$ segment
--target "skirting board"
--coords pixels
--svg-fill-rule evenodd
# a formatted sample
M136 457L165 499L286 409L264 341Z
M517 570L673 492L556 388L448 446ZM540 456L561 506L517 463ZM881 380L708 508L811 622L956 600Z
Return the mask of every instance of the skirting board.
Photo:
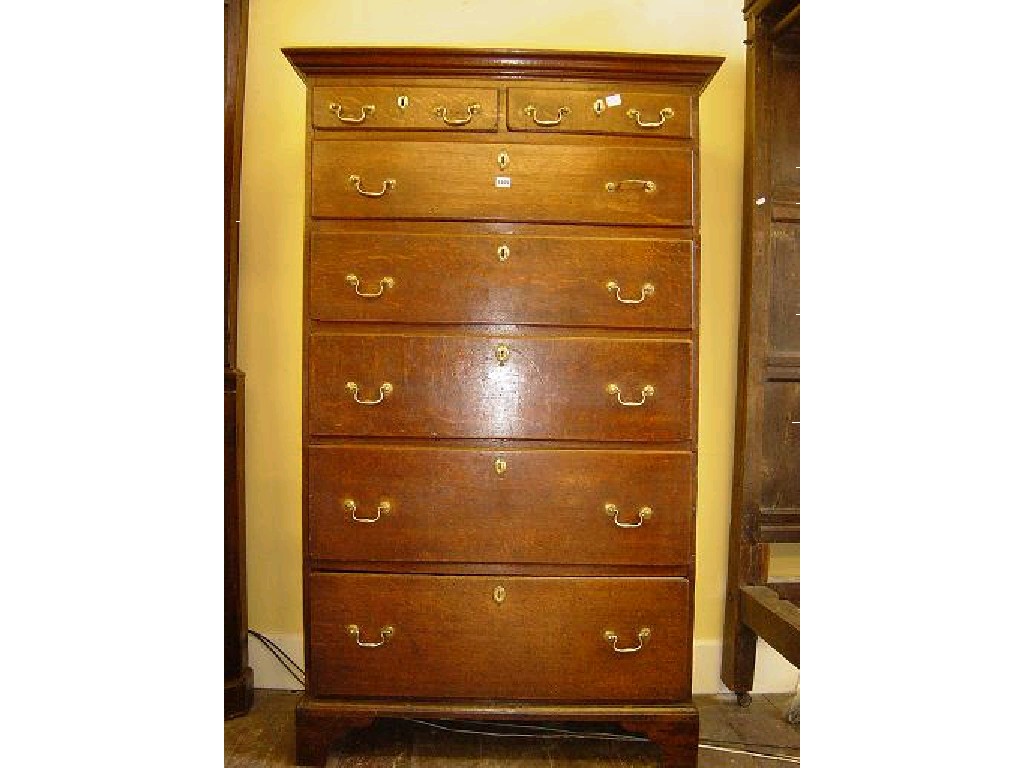
M793 693L797 688L800 671L759 638L758 642L753 693ZM720 678L722 643L716 640L697 640L694 645L693 694L712 694L729 692ZM277 658L257 639L249 636L249 662L254 672L254 687L268 689L298 690L302 687L291 677ZM274 642L302 667L304 665L302 634L284 634L261 632Z
M758 638L756 656L753 693L792 693L796 691L799 679L799 669L789 662L762 639ZM693 675L692 688L694 694L707 694L728 693L729 690L720 679L722 651L722 642L718 640L698 640L694 644Z

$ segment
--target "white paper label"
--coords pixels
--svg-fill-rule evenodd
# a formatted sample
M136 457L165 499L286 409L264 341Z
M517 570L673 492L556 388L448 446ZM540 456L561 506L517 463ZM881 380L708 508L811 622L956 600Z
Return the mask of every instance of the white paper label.
M611 95L607 96L605 100L608 107L613 107L621 105L621 95L616 93Z
M495 186L498 188L511 188L511 177L505 176L495 176Z

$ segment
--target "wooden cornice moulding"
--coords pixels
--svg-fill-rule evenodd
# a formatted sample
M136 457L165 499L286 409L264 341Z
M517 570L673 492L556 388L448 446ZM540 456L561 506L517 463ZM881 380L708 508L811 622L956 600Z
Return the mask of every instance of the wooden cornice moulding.
M421 47L366 48L362 47L298 47L281 49L301 78L316 75L365 75L459 77L482 77L512 79L547 78L562 80L625 81L666 81L693 86L702 91L725 60L718 56L499 49L441 49Z

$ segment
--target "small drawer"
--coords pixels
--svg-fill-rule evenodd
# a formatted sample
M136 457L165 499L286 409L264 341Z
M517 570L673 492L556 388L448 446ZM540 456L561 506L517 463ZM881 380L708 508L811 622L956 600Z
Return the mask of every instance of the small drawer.
M484 698L489 700L640 701L677 701L689 698L691 671L691 586L686 578L510 577L351 574L312 572L307 579L310 630L307 675L314 696L442 698Z
M687 329L692 326L694 242L666 236L636 237L609 236L604 228L578 227L563 236L498 235L464 225L437 225L426 231L313 231L310 252L310 315L314 319L383 322L513 324Z
M313 561L471 563L538 563L551 564L683 566L691 563L693 534L693 458L690 452L658 450L613 450L509 449L317 445L308 448L309 554Z
M507 123L509 130L566 133L620 134L643 136L659 136L686 140L692 137L691 120L691 97L683 92L663 93L634 90L598 89L575 90L557 89L540 89L529 87L510 87L507 93Z
M656 142L616 149L590 144L568 145L510 145L461 142L322 140L312 142L312 216L317 218L428 219L693 226L693 152L688 148L675 148Z
M684 441L692 435L692 343L684 339L493 336L456 334L357 334L317 331L308 340L308 414L310 435L331 435L433 438L502 438L616 441Z
M498 90L485 88L444 88L385 86L323 86L313 88L312 122L313 128L333 130L362 129L463 131L497 131Z

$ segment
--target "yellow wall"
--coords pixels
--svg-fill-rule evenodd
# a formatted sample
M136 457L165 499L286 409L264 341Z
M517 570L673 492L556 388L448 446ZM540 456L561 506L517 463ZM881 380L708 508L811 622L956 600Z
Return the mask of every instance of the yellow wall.
M724 55L727 59L701 100L703 256L702 305L696 639L713 640L721 635L729 510L735 386L744 77L744 27L738 0L341 0L250 0L242 178L239 367L247 373L246 476L247 483L249 623L263 632L297 634L302 633L300 511L301 314L305 88L280 52L281 47L312 45L412 45L610 50Z

